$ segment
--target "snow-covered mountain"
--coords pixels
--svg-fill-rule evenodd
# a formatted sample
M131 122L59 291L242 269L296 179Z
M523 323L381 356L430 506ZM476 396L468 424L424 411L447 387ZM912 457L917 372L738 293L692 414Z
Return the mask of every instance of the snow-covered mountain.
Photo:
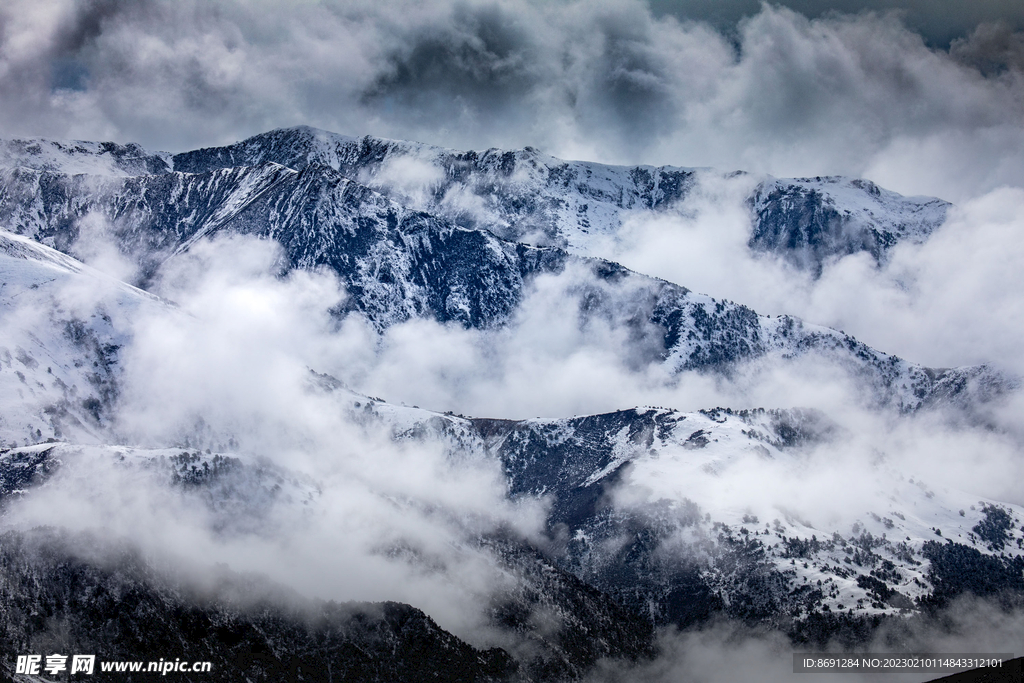
M388 143L373 153L373 144L302 128L275 132L229 147L171 156L170 170L150 175L75 175L20 167L5 171L0 189L0 218L11 230L71 254L77 253L83 219L100 220L121 252L138 266L143 287L166 260L185 251L197 240L219 234L248 234L280 242L291 268L329 268L339 275L350 293L347 308L364 314L379 329L420 316L480 329L500 326L512 321L538 275L563 275L580 280L572 289L583 320L604 318L632 331L645 362L664 363L674 371L701 369L727 370L737 364L768 356L794 363L809 354L826 357L869 383L874 394L868 400L910 410L963 394L986 398L1007 389L1008 382L984 367L932 371L871 349L849 336L786 316L766 318L743 306L694 293L680 286L634 273L606 260L575 255L556 247L536 247L499 237L490 230L458 225L456 217L413 210L344 174L366 177L367 159L387 157ZM880 200L891 207L899 202L868 183L835 183L839 198L862 193L867 199L851 209L864 220L865 202ZM793 189L776 200L758 200L762 212L773 212L777 236L794 216L793 199L804 190ZM634 194L627 202L620 183L617 203L656 206L655 195ZM823 188L807 193L817 203L809 215L822 215L821 205L836 206ZM79 166L91 152L84 146L67 154ZM605 183L632 173L606 166ZM41 154L39 166L52 167L54 154ZM552 213L554 224L565 226L565 221ZM922 210L919 204L907 200L904 206ZM896 229L890 221L877 230ZM408 144L398 149L426 149ZM529 183L519 190L532 193Z
M765 181L760 183L749 200L753 213L753 230L748 245L756 251L780 255L795 266L819 273L829 260L863 251L869 253L879 265L884 262L890 249L902 241L922 242L945 221L949 203L931 197L905 197L879 187L870 181L836 176Z
M197 430L172 443L133 443L121 428L123 368L139 318L176 309L145 289L207 239L243 235L276 242L282 255L281 271L330 271L348 292L333 321L360 315L380 340L396 326L427 319L485 340L520 325L541 285L557 289L568 314L586 334L622 333L631 365L668 379L737 382L761 372L828 366L863 390L859 408L893 421L918 419L931 410L983 430L985 411L1015 390L1019 382L986 366L934 369L879 351L842 332L785 315L771 316L624 268L595 251L635 213L682 212L706 169L621 167L553 159L533 150L458 152L414 143L342 136L302 127L269 132L230 146L176 154L150 153L132 144L11 141L0 144L0 524L49 496L102 500L112 480L194 513L187 521L215 538L241 544L306 524L333 509L322 481L286 458L267 459L272 446L240 446L235 433ZM448 653L408 675L454 666L471 680L562 680L583 678L602 657L632 661L654 653L656 626L694 627L724 616L824 646L830 637L941 608L965 592L984 597L1024 596L1024 508L931 482L931 474L891 462L881 446L859 470L871 494L833 515L814 517L758 491L752 480L797 480L851 438L829 414L804 408L631 408L606 414L521 420L467 417L392 404L357 393L312 366L306 389L337 423L419 454L441 452L448 467L485 462L501 475L504 502L544 513L533 536L505 523L468 520L429 497L375 489L367 476L367 497L448 525L445 544L457 561L483 558L489 582L481 625L505 651L468 645L408 605L311 606L299 617L276 603L254 618L221 594L200 600L138 557L125 572L66 548L82 541L16 528L0 546L0 595L57 620L28 623L0 607L2 645L54 638L58 621L85 644L111 606L80 619L52 605L61 566L74 566L72 584L136 595L143 608L105 641L118 653L142 652L131 634L152 618L168 639L189 640L179 613L195 609L200 631L217 643L207 654L224 663L238 654L241 632L280 667L282 642L330 662L350 662L356 649L380 680L385 650L411 663L417 641ZM749 180L752 249L777 255L813 272L848 254L866 250L880 263L900 240L923 240L943 222L948 204L929 198L902 198L867 181L829 178ZM373 551L428 576L444 572L443 561L395 541ZM130 285L83 263L99 242L135 271ZM317 439L285 426L296 452Z
M79 141L65 142L41 139L0 140L0 165L4 168L21 168L75 175L81 174L100 175L133 175L162 173L168 171L170 155L165 153L150 153L135 143L126 145L110 142L95 142Z
M806 410L709 410L690 414L662 408L640 408L578 418L519 421L469 418L392 405L352 393L321 377L314 384L338 400L338 408L371 430L386 427L397 442L429 448L441 443L453 462L491 458L501 463L511 500L540 500L547 504L546 540L540 543L511 535L486 536L481 547L518 580L519 589L497 594L495 618L528 640L541 638L529 614L554 609L564 639L606 628L595 650L564 652L564 643L545 655L580 673L599 656L637 656L647 647L639 615L653 625L694 626L719 613L750 624L780 629L797 639L824 642L850 624L867 624L928 612L968 592L984 597L1024 591L1024 508L933 485L923 476L881 462L871 469L879 494L863 501L863 507L828 524L808 520L792 508L713 493L725 482L755 468L796 477L814 448L824 450L848 437L822 413ZM15 448L0 454L0 507L61 483L63 472L103 471L104 467L130 468L208 509L219 533L266 533L294 515L316 515L326 501L316 480L238 453L211 454L200 449L142 449L120 446L80 446L58 443Z
M600 257L607 237L615 237L628 217L666 211L684 214L690 210L687 200L703 174L715 178L740 176L696 168L639 166L629 167L557 159L530 148L514 151L494 149L463 152L416 143L367 137L357 139L306 127L272 131L229 146L174 155L171 162L176 170L195 172L272 161L297 169L313 164L327 165L382 192L406 205L444 217L461 226L487 229L505 239L558 246L574 254ZM836 177L788 179L765 178L756 184L747 200L751 210L750 249L777 254L795 265L819 271L826 261L865 250L881 263L890 248L903 239L922 240L944 222L949 203L930 197L903 197L865 180Z
M709 410L690 414L662 408L640 408L578 418L516 421L463 418L361 400L354 406L391 425L397 439L441 439L453 454L474 450L501 459L510 496L546 498L550 504L547 523L552 540L551 552L562 567L662 624L690 625L720 611L753 623L769 623L804 635L834 619L901 615L945 602L968 590L982 596L1024 589L1024 508L950 489L934 490L926 473L905 472L881 459L871 474L879 495L863 501L864 507L827 525L812 523L784 505L757 509L757 502L710 494L725 482L759 468L776 473L774 479L799 478L812 446L826 451L848 437L822 413L806 410Z
M198 590L181 576L169 576L150 564L135 548L100 536L71 534L53 529L38 529L25 533L6 532L0 535L0 644L6 654L31 649L89 652L97 656L92 675L96 680L114 680L133 675L122 670L103 671L104 662L154 662L166 658L168 647L191 662L210 662L210 669L192 677L191 672L178 674L181 680L235 681L332 680L380 682L433 679L464 683L529 680L516 661L500 648L476 649L446 631L420 609L394 602L344 603L304 600L259 577L235 573L224 567L217 568L210 589ZM49 676L10 674L0 669L7 679L21 683L52 680Z
M513 151L495 149L461 152L423 144L369 137L354 138L302 126L268 132L229 146L174 154L146 152L136 145L85 142L63 143L41 140L7 140L0 148L0 168L32 170L43 174L40 179L4 177L8 193L26 185L46 203L60 202L60 197L48 198L54 178L47 174L136 176L172 173L204 174L217 170L253 168L272 162L298 171L310 166L325 166L381 192L409 209L428 212L461 227L486 229L504 239L561 247L576 255L600 257L609 237L614 238L629 216L663 212L688 213L688 198L703 174L715 178L737 177L705 169L643 166L627 167L558 159L529 148ZM944 222L949 203L930 197L903 197L863 179L820 178L764 179L755 183L747 201L751 211L750 249L781 256L797 266L819 271L828 260L865 250L881 263L889 249L903 239L923 240ZM33 229L22 217L4 218L20 234ZM61 218L74 218L75 207L65 206ZM0 187L0 216L8 203Z

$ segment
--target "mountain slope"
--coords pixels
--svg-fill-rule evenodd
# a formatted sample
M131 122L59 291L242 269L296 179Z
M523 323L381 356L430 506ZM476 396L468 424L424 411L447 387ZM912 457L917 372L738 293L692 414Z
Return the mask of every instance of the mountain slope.
M0 536L0 645L5 653L88 653L96 655L95 681L125 681L125 673L103 673L102 662L127 661L157 662L171 655L189 662L210 662L211 669L197 674L174 672L176 679L186 681L315 681L328 680L351 681L442 680L451 681L512 681L525 679L514 661L501 649L477 650L447 632L420 610L398 603L338 603L304 600L258 578L234 574L221 567L210 591L197 590L179 577L166 577L133 548L97 538L40 530L22 534L7 532ZM5 656L0 671L11 666L13 658Z
M295 172L274 164L268 164L258 167L242 167L198 175L170 173L123 176L118 174L96 175L18 168L0 171L0 226L75 256L79 244L96 238L113 240L120 251L140 267L140 284L167 258L182 245L210 231L236 213L249 202ZM99 225L96 236L88 233L90 223Z
M58 489L61 499L108 495L104 485L144 491L155 500L180 499L188 508L205 510L209 527L228 544L249 537L272 539L279 528L290 535L298 533L289 523L311 521L337 502L324 495L321 482L242 453L227 455L192 449L142 449L119 446L79 446L57 442L0 451L0 509L16 515L20 505L31 505L35 497ZM564 570L511 530L498 528L481 536L466 535L452 551L464 561L483 552L489 559L494 584L481 598L482 639L501 642L519 664L505 663L504 668L535 681L580 679L602 657L633 661L653 654L654 628L650 622ZM216 637L211 653L176 621L176 612L193 612L199 620L239 622L238 629L248 630L246 609L209 600L186 572L168 596L168 578L155 568L168 565L167 557L133 557L131 569L146 571L128 580L128 591L172 605L170 614L149 604L144 612L121 617L131 633L103 634L95 648L107 658L143 659L153 651L135 640L149 618L199 652L187 652L189 658L229 657ZM0 626L13 638L46 639L18 615L21 608L53 610L34 590L19 584L26 579L38 587L34 574L54 556L66 564L85 566L87 586L108 566L114 567L115 582L125 555L142 554L131 540L112 539L102 544L78 540L89 532L59 533L37 530L8 532L9 545L15 549L43 534L48 548L45 557L0 556L0 591L6 586L5 603L16 606L6 613L0 607ZM54 615L77 626L113 608L82 593L82 587L48 576L41 589L69 592L67 612ZM382 547L374 551L392 563L408 565L409 572L438 572L431 559L402 548ZM325 655L312 646L292 651L270 648L279 667L301 660L305 666ZM282 622L289 632L309 628L308 619L281 604L269 606L273 621ZM362 666L360 658L342 649L334 666ZM227 584L224 595L247 598L245 588ZM75 639L87 642L88 627L70 629ZM410 606L394 605L419 620L426 617ZM124 529L116 511L107 523ZM450 645L434 642L430 648L452 649ZM394 667L415 665L413 661L396 661ZM223 574L223 566L203 569ZM310 603L296 596L287 602ZM419 501L404 501L413 510ZM79 542L89 551L83 559ZM185 524L181 533L195 533ZM267 630L257 621L256 632ZM355 606L373 612L377 607ZM413 655L394 653L399 659ZM348 630L337 626L328 631Z
M354 139L302 128L268 133L228 147L170 155L97 143L8 143L0 157L0 225L20 234L0 231L0 512L7 524L37 501L112 501L104 525L139 508L116 508L116 491L176 504L157 511L219 543L255 543L255 556L284 530L298 532L338 507L314 475L298 473L300 456L326 459L319 471L340 472L358 494L413 522L367 551L415 576L473 583L457 564L481 570L480 625L505 651L473 649L408 605L313 606L299 616L274 604L245 615L228 601L189 594L127 552L109 551L113 568L68 553L64 538L35 551L28 529L4 537L3 601L68 624L78 642L102 644L126 659L150 655L137 636L151 620L166 642L212 640L206 653L228 671L241 643L266 654L275 675L292 664L285 651L371 679L440 674L447 667L470 678L583 679L602 658L635 661L651 655L656 627L698 627L723 617L820 645L849 627L864 642L879 623L938 610L968 592L1013 606L1024 600L1024 509L931 482L933 473L891 464L881 438L858 451L855 466L837 462L850 435L817 411L642 408L571 418L517 420L454 416L389 404L354 393L324 374L308 377L315 429L288 415L247 414L215 424L170 425L159 448L123 443L118 427L121 366L142 312L166 313L172 305L78 262L95 242L112 245L138 269L136 283L148 287L205 240L253 238L279 245L278 277L294 270L330 272L347 288L347 299L331 315L364 317L381 343L398 325L428 319L484 345L527 324L547 296L583 337L621 337L618 361L669 386L692 379L739 386L766 373L822 373L861 389L861 408L887 408L877 422L922 419L908 414L944 406L982 433L985 405L1018 385L987 367L930 369L870 348L847 334L786 316L767 316L586 254L593 236L613 236L631 212L682 212L703 170L566 163L531 151L467 153L372 138ZM899 240L923 240L942 220L944 202L902 198L860 180L765 180L751 197L752 246L814 270L843 255L865 250L880 262ZM371 457L398 445L414 464L485 465L506 485L488 502L539 513L530 532L442 503L416 486L389 486L412 472L352 473L335 428L345 437L366 435ZM784 485L823 467L852 476L822 484L837 497L858 482L864 495L833 514L809 512ZM67 630L27 622L10 610L3 613L8 642L51 642ZM243 449L232 429L282 418L281 441ZM113 632L99 630L114 611L106 593L131 596L133 607ZM406 540L421 531L446 547L441 559Z
M165 153L151 153L134 143L125 145L109 142L70 141L66 142L41 139L0 140L0 168L22 168L71 174L110 175L125 175L156 174L166 172L170 167L170 155Z
M879 187L870 181L834 177L767 180L760 184L748 201L754 216L753 230L748 245L757 252L781 255L794 265L820 274L823 267L830 260L862 251L869 253L878 264L884 263L889 250L902 241L923 242L945 219L949 204L937 199L925 197L904 197Z
M877 491L838 517L810 519L782 497L731 491L729 482L743 482L753 470L764 481L794 479L849 436L822 414L806 410L714 410L690 413L650 407L568 419L514 421L459 417L388 404L319 384L356 423L390 430L394 439L415 448L445 447L453 463L489 458L501 463L510 499L547 501L546 539L538 545L501 531L465 542L488 553L515 581L492 596L489 611L495 627L519 635L510 652L525 663L533 676L578 677L600 656L643 657L651 636L642 623L691 627L722 615L821 644L854 623L867 635L882 621L929 613L966 593L997 600L1024 601L1024 508L929 484L927 473L903 471L882 461L859 467L857 476ZM332 503L321 498L317 482L241 455L208 455L196 449L147 450L99 446L85 449L63 443L11 449L0 455L0 507L31 496L66 468L98 469L88 463L108 461L131 467L209 508L221 533L242 534L277 528L281 521Z
M232 145L173 154L146 152L136 145L84 142L62 143L43 140L12 140L0 144L0 167L12 170L110 176L166 174L172 171L191 174L276 163L299 171L309 165L324 165L385 194L409 209L425 211L465 228L489 230L502 238L564 248L575 254L600 257L608 238L614 238L628 217L666 212L684 215L690 210L687 202L702 178L737 178L705 169L643 166L626 167L557 159L528 148L521 150L456 151L417 143L366 137L354 138L303 126L264 133ZM750 249L775 254L798 266L818 273L827 261L864 250L883 263L890 248L904 239L922 241L944 222L949 203L929 197L903 197L864 180L829 178L768 179L755 183L747 199L751 214Z

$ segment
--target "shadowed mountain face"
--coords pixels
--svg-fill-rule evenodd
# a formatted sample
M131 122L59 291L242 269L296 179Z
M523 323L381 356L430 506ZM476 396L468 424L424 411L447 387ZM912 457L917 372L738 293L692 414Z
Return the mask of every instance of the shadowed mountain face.
M237 575L223 569L210 590L198 590L157 572L131 547L105 547L102 539L69 537L45 529L26 534L5 533L0 544L0 645L6 654L32 652L88 653L96 655L95 681L124 681L127 674L101 671L102 662L132 661L155 662L171 656L191 662L211 662L210 672L175 674L181 681L234 681L393 681L397 680L516 681L526 678L511 657L501 649L477 650L447 632L420 610L398 603L330 603L306 601L256 577Z
M584 253L590 236L613 234L629 212L662 210L685 201L695 181L695 170L670 167L619 167L559 160L528 148L517 151L496 150L460 152L413 143L373 138L354 139L305 128L269 132L230 147L183 153L172 157L175 169L201 171L250 163L250 159L269 160L298 169L313 164L328 165L349 177L358 179L401 201L409 201L462 227L487 229L506 239L519 240L526 238ZM404 169L418 171L422 181L410 184L399 179Z
M890 500L865 500L853 527L820 527L787 512L770 520L748 511L718 509L702 501L703 489L757 468L808 468L810 452L827 453L848 435L821 412L810 410L708 410L693 414L652 407L560 420L486 420L403 412L371 401L372 411L402 439L438 439L454 453L479 450L502 461L510 497L548 499L549 550L558 565L660 625L694 626L718 613L752 625L771 625L802 641L824 643L858 623L865 634L882 622L943 607L965 593L1004 600L1008 606L1024 604L1024 511L1013 505L984 502L957 510L959 493L938 494L917 482L903 482ZM897 474L881 469L876 474L879 489L889 489Z
M878 264L884 263L891 248L903 241L922 242L944 222L949 204L935 198L921 197L907 198L881 188L869 181L836 177L791 179L762 182L748 200L753 214L753 229L748 245L754 251L780 255L792 264L820 275L825 264L832 260L860 252L868 252Z
M242 671L258 680L366 680L560 681L581 679L600 659L636 661L655 654L652 622L561 568L522 538L503 530L467 541L485 553L512 580L492 593L481 609L485 625L505 648L474 648L442 629L422 611L400 603L332 603L306 599L257 576L236 575L221 565L199 582L191 573L169 574L160 563L131 544L50 529L39 529L6 533L0 538L0 644L8 652L64 650L97 654L100 660L156 660L172 652L183 659L213 662L215 680L236 680ZM121 457L123 465L159 473L170 490L218 513L225 533L255 532L274 523L274 509L296 505L291 498L304 488L315 497L315 482L296 480L295 475L237 458L184 451L168 456L166 452L127 451L100 451L100 457ZM62 474L62 466L73 469L79 455L60 444L5 452L0 458L0 509Z
M824 452L846 437L824 414L808 410L710 410L692 414L651 407L569 419L499 420L459 417L394 406L338 389L327 389L339 408L372 429L387 428L397 443L428 448L443 445L454 463L494 458L502 466L509 498L516 501L547 501L544 538L530 542L505 529L466 539L468 546L485 552L513 581L493 593L485 610L490 627L506 635L503 645L530 680L576 680L602 657L632 661L652 655L653 626L693 627L725 617L752 626L781 630L798 642L823 645L835 637L852 646L881 626L924 617L967 594L998 601L1008 610L1024 605L1024 509L995 501L967 506L970 496L958 491L934 492L920 482L902 482L892 499L865 500L853 526L823 527L781 512L772 520L749 510L718 507L702 498L704 487L738 476L753 467L788 468L806 461L813 450ZM166 488L210 511L221 534L259 533L301 506L311 513L332 503L320 495L318 482L246 456L202 453L199 449L155 450L48 444L8 450L0 456L0 510L95 463L107 461L157 475ZM878 470L878 487L890 487L898 472ZM163 580L153 573L137 580L139 588ZM32 571L32 563L18 560L7 571ZM429 560L412 557L409 561L429 570ZM10 548L32 543L12 535ZM192 609L212 610L207 601ZM280 616L289 624L299 616ZM184 604L197 599L185 593Z
M600 256L598 237L614 237L628 216L665 212L686 214L688 200L702 173L717 177L736 177L693 168L636 166L624 167L555 159L530 148L516 151L496 150L459 152L416 143L367 137L358 139L303 127L268 132L233 145L174 154L148 154L140 148L109 143L57 143L46 141L9 141L0 152L0 166L47 173L134 176L176 173L207 174L213 171L259 167L272 162L298 171L310 166L325 166L383 193L404 206L428 212L459 227L488 230L502 238L561 247L579 255ZM862 179L820 178L768 179L756 184L748 199L751 212L750 249L775 255L818 273L827 261L865 250L881 263L891 247L905 239L921 241L944 222L948 203L933 198L903 197ZM52 188L54 179L48 175L42 183Z

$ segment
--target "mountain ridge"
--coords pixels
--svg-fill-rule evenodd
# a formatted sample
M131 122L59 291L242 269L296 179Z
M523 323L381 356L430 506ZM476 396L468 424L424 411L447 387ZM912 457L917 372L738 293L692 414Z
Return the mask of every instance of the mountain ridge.
M0 149L0 163L9 168L23 165L45 171L57 170L61 164L85 173L90 169L126 174L186 172L194 173L274 162L298 170L314 163L325 165L415 208L436 214L464 227L483 227L506 239L559 246L579 255L602 256L596 237L614 237L634 209L686 211L686 201L703 173L726 179L746 175L675 166L621 166L557 159L529 147L519 150L458 151L419 143L366 136L355 138L301 125L262 133L230 145L176 153L149 154L136 145L121 146L114 143L59 143L43 140L7 140ZM748 246L753 252L776 255L817 275L829 261L865 250L880 264L886 261L888 250L902 240L922 241L944 222L949 204L933 198L900 196L865 180L830 177L780 179L767 177L757 183L747 198L752 224ZM389 180L396 165L421 180L405 190ZM83 163L90 156L104 159L104 164ZM34 160L27 150L39 149Z
M644 354L677 370L724 368L778 349L784 358L797 358L808 351L837 357L840 363L865 374L879 393L879 400L908 411L929 404L931 395L952 398L979 386L981 397L991 397L1013 386L986 367L934 373L872 350L846 335L808 326L792 317L764 318L745 307L690 293L685 287L638 275L610 261L577 256L556 247L538 247L505 240L486 229L459 226L447 218L414 210L314 159L308 145L321 133L302 129L274 132L239 143L248 161L261 165L225 168L217 165L237 162L229 148L196 152L213 158L205 171L191 161L198 173L176 171L93 182L80 177L8 170L0 194L0 215L16 230L70 253L81 234L77 225L91 214L103 216L122 254L134 260L145 284L166 260L182 253L199 238L227 232L271 238L283 245L290 267L308 269L327 267L338 273L350 291L349 308L365 315L379 330L419 316L479 329L501 326L514 317L536 276L565 275L575 263L587 282L575 288L582 320L602 315L631 330ZM277 153L278 147L295 157L298 149L307 155L300 171L263 157ZM26 211L19 197L43 196ZM339 144L355 144L352 138L329 138ZM881 192L876 187L862 184L868 194ZM341 159L338 149L328 146L327 151ZM43 184L57 189L40 193ZM259 145L267 136L269 151Z

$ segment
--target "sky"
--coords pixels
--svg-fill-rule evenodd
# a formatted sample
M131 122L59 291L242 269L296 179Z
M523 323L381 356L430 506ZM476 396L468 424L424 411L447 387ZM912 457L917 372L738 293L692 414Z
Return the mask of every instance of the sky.
M430 3L308 0L165 1L57 0L47 3L12 0L0 8L0 135L134 141L152 149L175 151L230 142L277 127L306 124L349 135L372 134L462 148L533 146L557 156L618 163L674 164L790 175L840 174L866 176L899 192L940 195L953 201L1024 177L1022 125L1023 11L1016 2L909 2L897 11L881 0L783 3L613 0L590 2L511 0L438 0Z
M856 14L866 12L897 12L908 28L921 34L928 45L948 49L952 41L968 36L982 23L1003 23L1013 30L1024 28L1024 6L1012 0L978 0L968 3L955 0L905 0L898 2L891 0L790 0L771 4L786 7L813 19L832 13ZM741 19L759 13L762 3L758 0L650 0L650 7L655 15L670 15L683 20L707 21L727 32Z

